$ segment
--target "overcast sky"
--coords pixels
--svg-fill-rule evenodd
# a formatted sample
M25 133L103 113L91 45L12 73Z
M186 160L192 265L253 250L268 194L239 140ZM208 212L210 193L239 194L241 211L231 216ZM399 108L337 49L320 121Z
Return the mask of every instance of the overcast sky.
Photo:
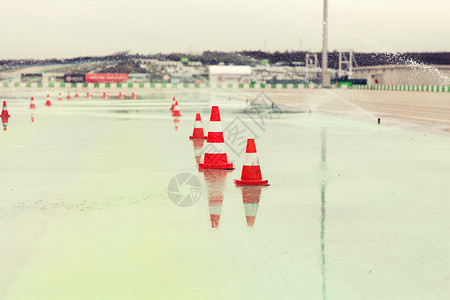
M3 0L0 12L0 58L37 58L68 57L111 54L118 51L129 50L134 53L200 52L204 50L266 50L270 51L301 50L320 51L323 7L323 0L157 0L70 0ZM350 49L357 51L450 51L450 0L329 0L329 50Z

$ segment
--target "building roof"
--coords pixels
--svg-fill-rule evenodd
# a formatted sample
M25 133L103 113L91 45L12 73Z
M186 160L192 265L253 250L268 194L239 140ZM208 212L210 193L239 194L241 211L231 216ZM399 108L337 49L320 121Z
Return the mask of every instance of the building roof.
M251 75L253 69L249 66L225 66L211 65L213 66L208 66L209 72L211 74L228 74L232 75L236 74L243 75Z

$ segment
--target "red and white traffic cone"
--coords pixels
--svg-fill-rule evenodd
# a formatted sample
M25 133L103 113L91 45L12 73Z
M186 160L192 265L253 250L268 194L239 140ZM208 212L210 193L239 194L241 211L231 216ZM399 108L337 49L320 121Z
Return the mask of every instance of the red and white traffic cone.
M215 169L234 170L233 163L229 163L227 159L227 155L225 151L225 146L221 123L220 115L218 106L212 106L210 119L209 130L207 140L207 145L205 151L206 151L203 158L203 162L198 165L199 170L208 169Z
M60 92L59 91L58 97L58 101L62 101L62 97Z
M2 112L0 116L3 118L7 118L11 117L8 111L6 101L3 101L3 103Z
M261 194L261 190L264 186L243 186L242 188L241 186L242 192L242 194L244 210L246 218L247 225L250 227L254 226L259 205Z
M205 140L206 139L192 139L193 142L194 152L197 166L201 161L201 156L203 147Z
M172 116L177 117L183 116L180 113L178 105L178 103L176 100L175 103L174 109L172 114Z
M49 107L52 105L50 101L50 97L48 93L47 95L47 99L45 104L48 108Z
M106 100L107 96L106 97L106 92L103 92L103 99Z
M123 98L122 92L120 92L119 95L119 100L122 100Z
M34 97L31 97L30 104L29 110L30 109L35 109L36 107L34 101Z
M236 179L235 182L236 185L251 185L264 186L268 186L268 180L262 178L260 167L255 144L254 139L248 139L247 142L246 152L244 158L244 162L241 177L241 179Z
M88 91L86 94L86 98L89 99L90 99L90 95Z
M7 130L7 126L10 115L8 111L6 101L4 101L3 104L2 112L0 116L2 120L3 128L4 132L5 131Z
M76 90L75 94L75 98L79 98L79 96Z
M134 100L136 99L136 96L134 92L132 92L132 94L131 99Z
M68 91L67 100L70 100L71 99L70 92L71 91Z
M196 116L195 123L193 131L193 135L188 138L192 139L205 139L207 138L204 134L200 113L196 113Z
M176 103L175 97L173 97L172 104L170 110L173 112L175 105L175 101Z

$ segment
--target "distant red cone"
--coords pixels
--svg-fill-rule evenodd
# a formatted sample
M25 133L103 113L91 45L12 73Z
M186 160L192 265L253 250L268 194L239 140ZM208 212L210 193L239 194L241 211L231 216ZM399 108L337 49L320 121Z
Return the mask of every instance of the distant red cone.
M175 97L173 97L172 104L170 110L173 112L175 105L175 101L176 103Z
M60 92L59 91L58 97L58 101L62 101L62 97Z
M106 92L103 92L103 98L105 101L106 97L107 99Z
M79 96L77 92L75 94L75 98L79 98Z
M202 122L200 113L197 113L196 116L194 128L193 133L193 135L188 138L192 139L205 139L207 138L204 134Z
M132 94L131 99L134 100L136 99L136 96L134 92L132 92Z
M36 107L34 101L34 97L31 97L30 103L30 107L28 108L32 109L35 109Z
M71 91L68 91L67 100L70 100L71 99L70 92Z
M119 96L119 100L122 100L123 98L122 92L120 92L118 98Z
M49 106L53 105L51 103L49 94L47 94L47 99L45 105L49 107Z
M268 186L268 180L262 178L260 167L255 144L254 139L247 139L247 145L242 172L240 180L235 180L235 185L253 185Z
M178 105L178 103L176 100L175 103L174 109L172 115L173 116L178 116L176 117L182 116L180 113Z
M8 118L10 117L7 107L6 101L3 101L3 103L2 112L0 116L3 118Z
M203 162L198 165L199 170L208 169L217 169L234 170L233 163L229 163L227 157L225 150L225 146L223 134L221 124L221 120L218 106L212 106L209 126L209 130L207 140L207 144L203 158Z
M88 91L86 94L86 98L89 99L90 99L90 95Z

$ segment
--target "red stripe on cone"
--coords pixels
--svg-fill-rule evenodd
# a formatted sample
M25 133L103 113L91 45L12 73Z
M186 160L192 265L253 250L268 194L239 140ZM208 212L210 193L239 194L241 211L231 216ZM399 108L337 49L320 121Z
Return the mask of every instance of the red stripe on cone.
M209 131L208 133L206 150L209 151L204 154L203 162L198 165L199 170L209 169L213 169L234 170L233 163L229 163L227 159L227 155L224 149L225 145L224 144L223 132L213 132ZM211 111L210 122L216 122L214 128L221 129L219 106L212 106ZM210 131L212 125L210 123ZM207 150L209 146L210 150ZM215 127L219 125L220 127Z
M262 178L259 162L257 155L256 150L254 139L248 139L247 144L246 153L244 159L244 163L241 175L241 179L236 179L235 182L236 185L251 186L249 185L264 186L268 186L268 180Z
M196 115L195 124L193 132L193 135L188 138L193 139L205 139L207 138L204 134L203 128L201 120L201 116L200 113L197 113ZM197 124L199 124L199 127L197 127Z

